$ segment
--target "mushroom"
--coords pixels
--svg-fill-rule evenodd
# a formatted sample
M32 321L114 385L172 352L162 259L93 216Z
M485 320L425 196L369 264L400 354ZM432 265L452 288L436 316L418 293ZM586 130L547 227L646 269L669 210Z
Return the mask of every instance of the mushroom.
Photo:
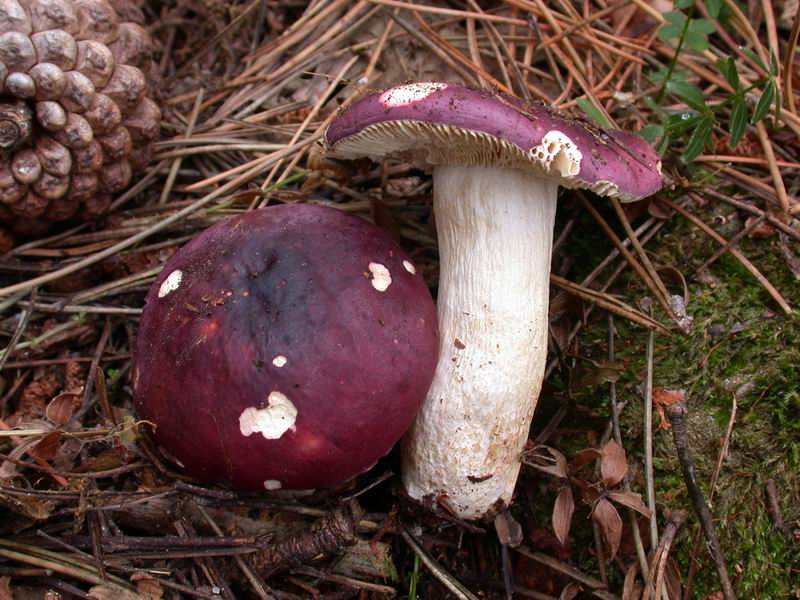
M652 148L635 134L600 129L584 121L568 118L546 107L498 93L476 90L459 84L436 82L405 83L363 96L335 117L323 138L327 155L342 159L396 157L433 169L434 210L440 255L440 272L437 305L441 344L439 364L426 400L403 443L403 482L411 498L443 502L462 519L489 517L501 504L511 500L520 465L520 458L542 383L547 351L549 272L558 186L586 189L627 202L655 193L661 187L660 160Z
M134 401L140 417L155 424L154 440L161 452L185 473L204 482L225 484L240 490L306 489L336 485L370 468L388 452L410 425L434 375L438 349L435 308L423 277L400 247L381 229L364 220L335 209L310 205L282 205L248 212L215 225L176 252L149 290L140 323L132 379Z

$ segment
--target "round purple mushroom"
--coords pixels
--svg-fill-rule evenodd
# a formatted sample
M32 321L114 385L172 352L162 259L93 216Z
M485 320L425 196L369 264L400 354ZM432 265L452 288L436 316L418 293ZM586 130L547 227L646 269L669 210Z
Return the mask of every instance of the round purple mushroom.
M327 154L338 159L395 157L433 170L434 207L440 254L440 273L437 302L441 344L440 359L430 392L403 444L403 482L410 497L445 504L458 516L468 519L487 517L512 498L523 449L543 379L547 351L549 272L558 187L583 188L624 201L638 200L661 189L661 166L658 155L644 140L631 133L601 129L585 121L565 117L543 105L454 83L417 82L402 84L361 97L334 118L324 137Z
M252 211L217 224L186 245L170 259L148 293L139 329L133 374L134 399L139 416L155 424L154 440L163 454L186 473L204 482L225 484L240 490L307 489L335 485L368 469L390 450L411 422L431 382L437 361L438 343L434 305L423 278L404 251L382 230L362 219L331 208L308 205L284 205Z

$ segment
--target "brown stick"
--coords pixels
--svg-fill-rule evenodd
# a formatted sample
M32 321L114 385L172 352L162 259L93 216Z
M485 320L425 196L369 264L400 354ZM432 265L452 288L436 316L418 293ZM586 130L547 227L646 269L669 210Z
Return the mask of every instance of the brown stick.
M784 534L788 532L780 509L775 481L772 479L767 479L765 486L765 492L768 512L776 529Z
M278 541L254 558L254 566L266 579L278 570L294 564L301 564L320 554L338 551L344 547L354 545L358 540L357 527L363 513L356 500L350 500L345 507L327 518L320 520L309 530Z
M696 480L694 465L691 458L689 447L686 420L688 409L685 402L679 402L669 407L667 413L668 418L672 426L673 440L681 466L688 493L694 509L697 514L709 548L710 554L716 568L725 600L731 600L735 598L718 538L716 534L711 514Z

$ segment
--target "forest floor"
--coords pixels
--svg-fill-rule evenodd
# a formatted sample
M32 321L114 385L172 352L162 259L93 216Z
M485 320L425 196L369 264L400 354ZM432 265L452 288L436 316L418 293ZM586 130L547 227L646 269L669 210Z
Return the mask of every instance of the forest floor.
M687 407L686 436L701 495L709 505L725 566L736 598L800 598L800 220L800 118L793 88L800 17L796 2L713 0L459 1L303 0L149 0L143 3L163 78L163 125L154 163L104 218L38 239L16 239L0 259L0 333L3 338L0 459L0 598L256 598L624 598L724 598L722 584L698 520L666 415L680 401ZM467 523L411 505L402 495L395 450L369 472L337 488L295 498L282 493L243 494L195 483L176 472L148 441L148 426L136 420L131 395L132 351L145 294L168 258L194 235L223 219L260 206L303 201L333 206L372 220L398 237L437 294L438 260L429 173L403 161L335 163L320 156L319 141L337 109L367 92L408 80L464 82L550 105L566 114L642 134L663 156L664 188L650 199L629 206L569 190L561 190L552 269L549 364L513 504L492 523ZM619 474L600 482L611 467Z

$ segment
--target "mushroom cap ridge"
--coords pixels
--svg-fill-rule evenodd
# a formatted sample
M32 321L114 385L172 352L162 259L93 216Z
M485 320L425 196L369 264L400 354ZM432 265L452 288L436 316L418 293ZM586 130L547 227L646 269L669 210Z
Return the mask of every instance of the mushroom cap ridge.
M534 170L570 188L587 188L599 194L617 197L624 201L638 200L658 191L662 186L660 157L647 142L634 134L618 130L602 129L584 120L566 117L540 103L528 102L499 92L473 89L462 84L434 82L410 82L367 94L342 111L331 123L324 137L324 145L334 157L349 158L394 155L429 165L443 164L492 165Z
M156 424L155 443L186 473L207 483L222 483L241 490L304 489L334 485L370 468L406 432L431 383L438 355L435 306L422 276L388 234L365 220L331 208L302 204L270 207L235 216L208 229L172 256L148 293L140 323L132 379L135 404L140 417Z

